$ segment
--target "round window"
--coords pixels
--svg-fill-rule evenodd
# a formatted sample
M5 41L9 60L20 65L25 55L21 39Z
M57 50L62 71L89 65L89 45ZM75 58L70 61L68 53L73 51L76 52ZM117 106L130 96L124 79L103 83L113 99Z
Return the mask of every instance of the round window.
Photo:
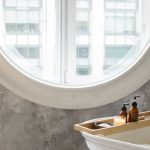
M1 42L0 42L3 52L16 68L31 78L47 84L51 85L75 88L78 87L89 87L93 85L101 85L120 76L129 70L145 52L144 48L148 41L150 33L150 23L146 20L149 20L149 15L148 0L68 0L70 1L62 0L10 0L5 0L0 3L0 36Z

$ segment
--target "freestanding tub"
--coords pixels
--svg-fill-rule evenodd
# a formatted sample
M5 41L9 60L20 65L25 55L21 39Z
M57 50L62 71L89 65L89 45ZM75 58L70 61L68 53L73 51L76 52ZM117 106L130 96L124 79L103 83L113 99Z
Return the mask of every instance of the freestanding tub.
M150 150L150 127L146 127L141 129L135 130L130 131L116 134L109 136L97 135L93 135L88 133L82 132L82 134L85 139L89 149L92 150Z
M87 144L89 149L92 150L150 150L150 126L148 127L146 127L132 130L115 134L110 135L106 136L102 135L93 135L85 132L81 132L86 141Z

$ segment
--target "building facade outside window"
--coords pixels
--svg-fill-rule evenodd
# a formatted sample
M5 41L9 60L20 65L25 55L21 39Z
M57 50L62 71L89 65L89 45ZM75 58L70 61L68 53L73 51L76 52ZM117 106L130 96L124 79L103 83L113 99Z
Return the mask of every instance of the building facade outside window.
M68 0L70 1L62 0L4 0L0 7L3 9L4 23L5 30L3 36L8 53L9 56L14 57L15 63L26 72L42 80L59 84L70 85L90 84L91 83L103 80L112 73L107 70L116 65L116 70L123 65L127 65L127 61L121 63L121 66L119 63L136 45L141 33L141 26L140 19L141 13L140 0Z

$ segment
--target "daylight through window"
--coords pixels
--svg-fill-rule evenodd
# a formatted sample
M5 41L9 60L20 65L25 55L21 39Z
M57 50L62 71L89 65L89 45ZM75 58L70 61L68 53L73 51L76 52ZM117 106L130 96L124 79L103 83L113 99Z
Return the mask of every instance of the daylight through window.
M142 13L141 2L140 0L4 0L1 2L2 18L3 22L0 24L3 30L0 36L4 44L3 44L5 52L10 59L20 68L27 73L38 79L57 84L68 85L81 85L90 84L96 82L102 82L111 78L125 70L134 60L139 55L142 42L140 40L142 36L141 27L142 27L141 18Z

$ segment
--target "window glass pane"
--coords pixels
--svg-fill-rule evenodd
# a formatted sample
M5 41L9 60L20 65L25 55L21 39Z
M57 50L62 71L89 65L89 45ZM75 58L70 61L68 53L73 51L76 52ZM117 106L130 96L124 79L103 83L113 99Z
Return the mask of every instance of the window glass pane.
M115 3L113 2L106 2L106 7L105 5L106 9L114 9L115 7Z
M124 36L126 35L116 35L115 39L116 41L115 40L116 44L115 42L116 45L120 45L124 46L126 39Z
M11 22L16 23L16 11L14 10L7 10L6 13L6 19L5 17L6 21L7 22Z
M29 16L29 21L32 22L38 22L39 20L39 12L37 11L29 11L29 15L28 18Z
M40 5L40 0L29 0L29 6L32 7L39 7Z
M126 33L133 34L136 32L136 25L135 18L133 18L129 17L131 18L126 18Z
M126 6L128 9L132 9L132 10L136 9L136 2L132 1L134 2L131 1L129 2L128 2Z
M16 35L7 35L6 38L6 44L9 45L16 45Z
M80 11L76 13L77 15L76 19L77 17L77 21L88 21L88 16L89 18L88 14L89 16L88 12L84 11Z
M136 13L134 12L128 12L127 14L126 12L126 17L134 17L132 18L136 19Z
M131 47L125 46L124 47L122 46L118 47L120 46L117 47L117 46L113 47L106 47L106 51L105 52L106 58L110 59L109 58L115 59L116 58L121 58L125 56L129 51Z
M24 10L18 10L17 13L17 22L20 23L26 23L28 20L28 11Z
M80 46L78 47L77 48L77 57L80 58L88 58L89 54L89 48L88 47Z
M126 42L128 45L132 45L136 44L136 38L134 34L132 35L130 35L126 37Z
M28 48L26 47L16 47L18 51L23 57L28 58L29 58Z
M9 33L16 33L16 24L14 23L8 23L4 26L6 27L6 32Z
M35 44L33 45L38 45L39 43L39 36L37 35L30 35L29 37L28 35L29 43L30 45Z
M104 44L109 45L115 45L116 41L116 38L114 34L114 36L112 35L108 35L105 37L105 41L106 43Z
M128 15L130 12L126 13L127 12L117 12L112 14L114 14L114 17L122 17L122 18Z
M40 32L39 25L40 24L34 23L30 23L29 26L29 32L32 33L39 33Z
M77 66L77 67L76 71L78 75L89 75L90 74L90 70L89 66Z
M31 47L30 49L30 53L29 53L31 58L39 58L39 48Z
M117 2L116 5L116 9L126 9L126 2Z
M28 47L24 46L26 47L16 47L19 52L23 57L28 58L39 58L39 48L37 47Z
M119 62L120 58L121 59L130 52L131 46L123 46L125 47L121 46L117 46L113 47L106 47L105 56L106 60L105 58L105 64L104 68L106 69L111 68L112 64L112 63L116 63Z
M28 36L26 35L19 35L21 34L17 35L17 44L20 45L27 45L28 43Z
M119 33L124 33L125 27L125 18L123 17L117 17L116 20L116 32Z
M16 5L16 0L5 0L4 3L5 1L5 6L8 7L15 7Z
M22 33L26 34L24 33L31 33L29 34L34 33L32 34L37 33L39 33L39 24L32 23L28 24L30 23L22 23L24 24L18 23L20 24L16 23L18 24L8 24L6 25L7 31L7 32L12 33L17 33L15 32L20 33L24 34Z
M82 45L88 45L89 43L89 36L87 35L81 35L77 36L77 40L76 38L77 44Z
M17 24L17 32L20 33L28 33L28 24Z
M76 5L77 8L89 8L89 3L90 5L89 0L77 0Z
M116 32L115 31L115 21L114 17L107 17L106 20L106 32L111 34L112 33Z
M106 32L109 33L116 33L114 32L118 33L123 34L128 34L135 33L136 27L136 22L134 17L118 16L114 17L106 17Z
M77 22L77 32L83 34L87 34L89 30L88 26L89 26L88 22Z
M28 1L26 0L17 0L17 6L20 7L27 7L28 5Z

